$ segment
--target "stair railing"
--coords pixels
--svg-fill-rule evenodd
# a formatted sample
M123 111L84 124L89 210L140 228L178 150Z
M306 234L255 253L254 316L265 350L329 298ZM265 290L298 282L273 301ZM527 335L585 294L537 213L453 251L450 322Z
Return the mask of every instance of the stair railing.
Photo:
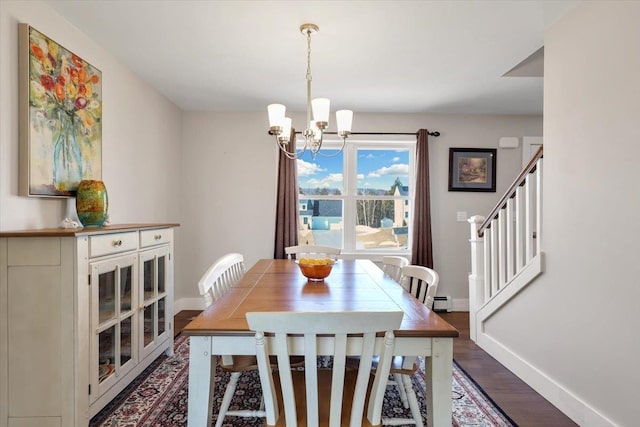
M471 246L472 270L469 276L469 294L470 328L471 339L477 341L478 313L483 310L485 319L541 272L541 225L543 146L535 154L500 200L486 217L474 216L469 219L471 234L470 242ZM517 289L506 290L510 284L517 281L521 284Z

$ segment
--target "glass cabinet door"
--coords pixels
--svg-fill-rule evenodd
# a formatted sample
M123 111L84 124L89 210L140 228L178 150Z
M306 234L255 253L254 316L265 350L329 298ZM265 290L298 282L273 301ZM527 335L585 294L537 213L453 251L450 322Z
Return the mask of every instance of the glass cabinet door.
M140 357L143 358L149 354L172 333L170 319L166 314L168 310L167 304L168 298L168 272L170 267L169 248L165 247L143 252L140 255L140 286L143 297L143 321L141 325L140 334L142 338L142 345Z
M92 402L116 382L118 377L127 373L137 364L136 341L136 328L137 312L136 308L137 294L137 277L138 259L137 255L129 255L113 259L90 264L91 308L91 329L92 333L90 357L92 390L91 397Z

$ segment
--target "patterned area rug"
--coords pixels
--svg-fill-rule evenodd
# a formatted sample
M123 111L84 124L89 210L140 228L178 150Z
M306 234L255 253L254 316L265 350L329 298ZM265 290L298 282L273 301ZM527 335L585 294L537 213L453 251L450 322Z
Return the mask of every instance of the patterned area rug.
M175 343L175 354L171 357L161 356L155 361L109 404L91 420L90 427L181 427L187 425L188 371L189 343L187 337L177 337ZM484 393L462 369L454 362L452 389L453 417L452 426L481 426L488 427L516 426ZM241 407L259 407L261 391L257 373L245 373L240 378L235 396L230 409ZM395 417L409 416L409 412L404 410L395 387L389 387L385 396L383 413ZM227 417L223 426L228 427L263 427L264 419ZM413 377L415 391L422 406L424 399L424 369L420 369ZM221 380L216 383L215 395L220 397L214 404L213 413L217 414L226 383L228 379L228 374L219 372ZM423 411L423 418L426 427L426 413Z

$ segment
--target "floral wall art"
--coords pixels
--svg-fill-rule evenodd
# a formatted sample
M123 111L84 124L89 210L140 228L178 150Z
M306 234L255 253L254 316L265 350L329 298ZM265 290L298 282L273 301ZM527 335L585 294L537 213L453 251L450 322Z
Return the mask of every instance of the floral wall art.
M27 196L54 197L73 197L80 181L84 179L101 179L102 125L102 107L101 72L82 58L68 50L27 24L20 24L20 194Z

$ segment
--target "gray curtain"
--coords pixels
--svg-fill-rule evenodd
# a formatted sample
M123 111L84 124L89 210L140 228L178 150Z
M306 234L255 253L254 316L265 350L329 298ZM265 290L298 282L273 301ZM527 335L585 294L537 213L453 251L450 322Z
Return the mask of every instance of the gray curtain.
M282 259L286 258L284 251L285 247L297 245L298 239L298 215L299 211L298 202L298 187L296 166L296 160L287 158L285 154L279 149L277 188L276 221L275 232L274 259ZM295 129L291 128L290 145L295 152Z
M412 264L433 268L432 238L431 227L430 202L429 169L428 132L426 129L420 129L417 134L416 157L416 177L415 198L414 205L412 245Z

